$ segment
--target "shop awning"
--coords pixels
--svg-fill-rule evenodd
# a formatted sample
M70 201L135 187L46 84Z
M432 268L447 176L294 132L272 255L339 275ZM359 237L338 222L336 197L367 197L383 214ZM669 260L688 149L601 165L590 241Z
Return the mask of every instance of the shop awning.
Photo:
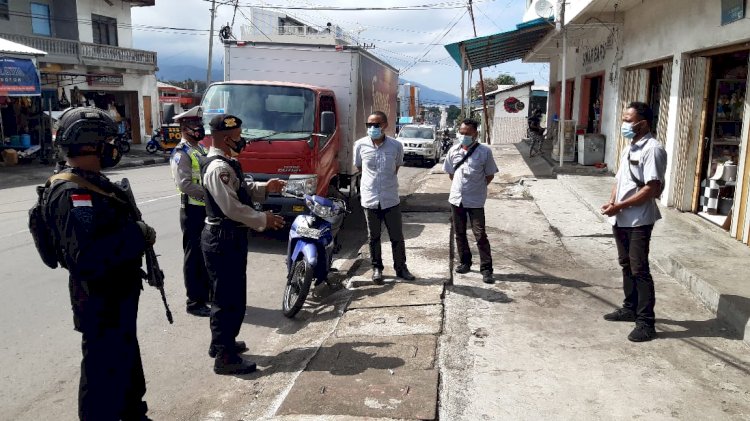
M25 59L6 57L0 56L0 96L41 96L41 91L40 80L35 65L31 59Z
M524 58L527 53L533 49L535 45L551 31L555 28L551 20L541 18L532 21L518 24L516 30L466 40L444 46L457 64L461 67L462 59L462 51L464 49L468 67L472 69L478 69Z

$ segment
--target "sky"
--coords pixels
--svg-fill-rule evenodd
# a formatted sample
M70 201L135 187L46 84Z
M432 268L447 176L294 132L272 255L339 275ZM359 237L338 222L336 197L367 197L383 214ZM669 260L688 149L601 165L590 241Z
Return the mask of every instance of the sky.
M472 23L463 0L382 0L370 3L359 0L239 0L239 10L234 14L233 0L219 0L214 31L234 21L233 34L241 34L240 26L249 24L250 7L254 5L306 8L305 10L277 9L310 25L323 27L329 22L355 34L359 32L361 42L375 45L371 52L400 70L401 78L424 84L428 87L460 96L461 69L449 56L443 45L473 38ZM160 64L190 64L203 67L207 66L211 0L158 0L154 7L136 7L132 9L133 40L134 48L157 51ZM515 29L516 24L521 23L527 0L473 0L477 36L484 36ZM505 73L515 76L518 82L534 80L538 85L547 85L549 67L545 64L526 64L516 61L484 69L484 77L489 78ZM426 10L361 10L355 11L319 10L315 8L354 8L371 7L383 8L430 5ZM213 49L214 62L221 62L223 49L215 34ZM479 76L474 72L473 81L479 81Z

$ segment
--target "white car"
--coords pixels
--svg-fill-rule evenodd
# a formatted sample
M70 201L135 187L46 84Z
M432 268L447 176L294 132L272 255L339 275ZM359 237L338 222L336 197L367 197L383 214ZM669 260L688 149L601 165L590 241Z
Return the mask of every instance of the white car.
M405 160L418 160L429 165L433 165L438 162L441 156L441 143L437 136L436 131L434 126L426 125L408 125L401 128L398 135L397 140L402 143L404 150Z

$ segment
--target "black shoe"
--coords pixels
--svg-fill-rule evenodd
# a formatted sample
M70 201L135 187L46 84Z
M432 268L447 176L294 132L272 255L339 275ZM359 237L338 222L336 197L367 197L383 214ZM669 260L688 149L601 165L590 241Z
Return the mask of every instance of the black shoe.
M223 354L225 355L219 356L215 359L214 372L221 375L236 374L248 374L254 372L257 367L254 362L246 361L237 355L235 354Z
M204 305L200 305L200 306L189 307L185 310L190 314L199 317L210 317L211 313L210 308Z
M643 324L637 324L633 331L628 335L628 339L633 342L642 342L649 341L655 339L657 335L654 327Z
M397 277L407 281L413 281L417 278L412 274L411 274L407 267L397 271L396 272Z
M482 279L484 283L489 284L494 284L495 280L494 282L493 273L490 271L482 271Z
M464 274L470 272L471 268L471 265L469 264L462 264L464 263L460 264L455 268L455 272L460 274Z
M380 285L384 284L384 278L382 273L382 269L377 268L373 268L372 279L372 280L375 284Z
M239 354L248 350L249 349L246 345L244 341L236 341L235 344L235 348L236 349L232 350L235 354ZM215 345L211 345L209 348L208 354L211 358L215 358L217 356L218 352L214 346Z
M603 318L608 321L617 321L634 322L636 317L634 312L630 310L622 308L620 308L612 312L604 315Z

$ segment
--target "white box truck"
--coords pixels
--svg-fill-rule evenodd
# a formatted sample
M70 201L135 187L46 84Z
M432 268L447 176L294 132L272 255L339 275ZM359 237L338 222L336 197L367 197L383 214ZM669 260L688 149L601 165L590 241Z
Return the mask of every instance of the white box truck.
M389 118L388 134L393 135L396 121L398 70L358 46L311 45L226 41L225 46L224 82L214 83L207 90L202 101L205 122L217 114L226 113L236 115L243 121L242 132L250 141L238 158L246 175L260 181L276 177L288 180L289 187L310 194L328 195L331 189L347 189L351 195L358 193L359 175L353 165L353 145L356 140L366 135L366 118L374 111L383 111ZM301 201L275 195L264 204L264 210L272 210L289 218L306 210Z

